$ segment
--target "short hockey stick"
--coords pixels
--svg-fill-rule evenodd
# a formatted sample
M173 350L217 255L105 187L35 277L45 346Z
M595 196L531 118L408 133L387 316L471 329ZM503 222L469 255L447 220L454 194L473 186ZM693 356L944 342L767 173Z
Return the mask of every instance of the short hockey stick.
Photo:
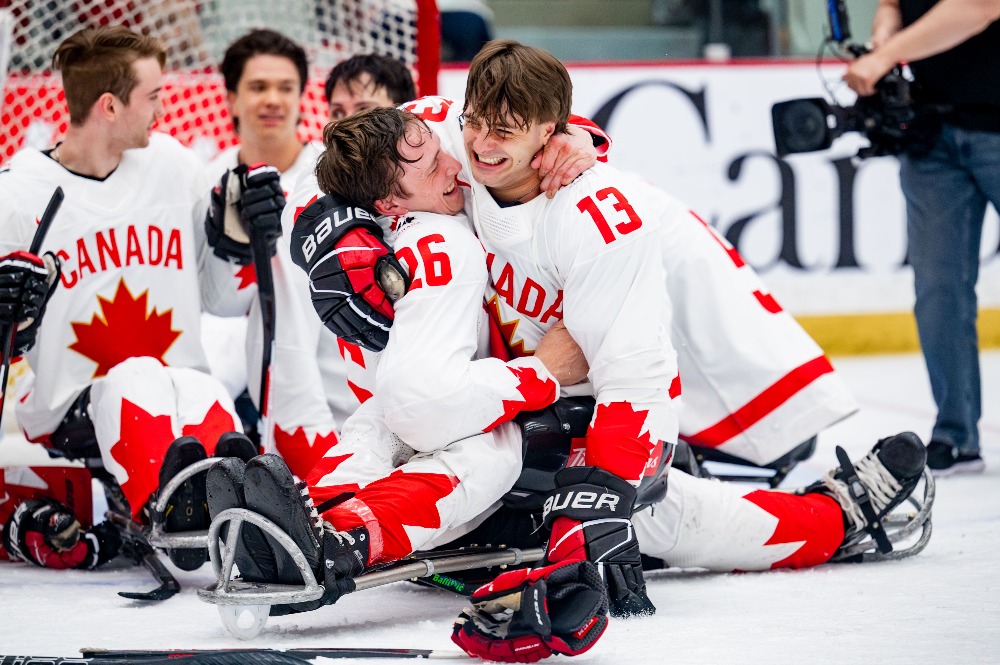
M3 359L0 363L0 431L2 431L3 408L5 401L9 372L16 332L16 326L10 324L0 326L0 355ZM61 187L57 187L53 193L38 223L28 251L32 254L38 253L50 226L64 199L64 193Z

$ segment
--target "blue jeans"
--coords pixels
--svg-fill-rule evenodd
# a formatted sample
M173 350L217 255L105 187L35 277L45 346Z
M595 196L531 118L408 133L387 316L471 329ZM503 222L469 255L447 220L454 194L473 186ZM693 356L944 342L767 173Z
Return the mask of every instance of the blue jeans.
M915 312L920 340L938 412L931 438L950 444L962 453L979 454L978 422L981 414L981 392L978 350L976 282L978 278L981 237L987 201L1000 210L1000 132L973 131L946 124L931 153L920 157L901 156L900 181L906 201L909 256L914 272L916 301Z

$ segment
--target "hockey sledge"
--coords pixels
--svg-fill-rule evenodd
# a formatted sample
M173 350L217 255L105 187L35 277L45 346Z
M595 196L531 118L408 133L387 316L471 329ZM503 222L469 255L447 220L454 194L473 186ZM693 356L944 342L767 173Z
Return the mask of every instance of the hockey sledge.
M159 550L204 549L208 547L208 530L203 530L168 533L164 531L163 519L171 498L181 485L196 474L205 472L221 458L207 458L184 468L166 484L151 507L150 526L141 525L132 519L129 507L116 483L103 482L109 506L104 518L116 525L126 545L126 554L138 565L143 565L160 585L148 592L119 592L120 596L133 600L150 601L166 600L180 591L180 584L159 558Z
M260 514L244 508L232 508L219 513L212 522L207 535L209 556L216 578L216 583L198 591L200 600L217 605L224 627L236 637L245 640L255 638L266 625L272 605L299 603L317 600L323 595L324 588L316 579L303 554L294 541L273 522ZM545 552L540 548L522 550L515 548L485 548L467 551L419 552L404 559L355 578L356 591L401 581L432 577L439 574L485 568L515 566L537 562L543 558ZM286 551L296 564L302 577L302 584L252 583L234 577L235 551L242 527L247 521L272 537ZM230 525L224 543L220 533L224 525Z

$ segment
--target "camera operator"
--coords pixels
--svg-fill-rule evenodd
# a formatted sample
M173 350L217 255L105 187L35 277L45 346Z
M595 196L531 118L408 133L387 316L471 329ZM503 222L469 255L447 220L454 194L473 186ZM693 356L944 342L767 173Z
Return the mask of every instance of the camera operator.
M978 352L976 283L978 276L981 235L987 201L1000 211L1000 61L1000 0L881 0L873 22L873 51L851 63L843 80L860 95L873 95L876 83L899 62L908 62L915 78L915 100L943 106L942 126L929 154L901 154L900 181L906 201L910 261L914 269L918 331L938 411L928 450L928 465L937 475L981 471L985 466L980 454L978 423L982 409Z

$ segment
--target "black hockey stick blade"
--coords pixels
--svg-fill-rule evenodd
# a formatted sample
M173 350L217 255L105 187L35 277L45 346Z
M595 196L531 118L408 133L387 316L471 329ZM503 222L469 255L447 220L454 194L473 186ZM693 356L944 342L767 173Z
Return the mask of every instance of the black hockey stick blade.
M422 658L427 659L469 659L462 651L400 648L361 648L334 647L330 648L298 648L282 650L272 649L171 650L116 650L82 649L83 658L91 658L93 665L133 663L142 663L146 665L160 661L196 663L223 665L230 663L237 664L248 664L309 663L319 658L336 659Z
M2 426L3 411L9 374L9 369L12 358L16 329L13 325L0 326L0 381L0 426ZM28 252L36 255L40 250L50 226L64 199L64 193L61 187L57 186L45 208L36 228Z
M142 558L142 563L160 583L159 587L147 592L117 592L120 596L131 600L150 601L161 601L172 597L180 591L180 585L176 579L159 559L156 551L150 551Z

